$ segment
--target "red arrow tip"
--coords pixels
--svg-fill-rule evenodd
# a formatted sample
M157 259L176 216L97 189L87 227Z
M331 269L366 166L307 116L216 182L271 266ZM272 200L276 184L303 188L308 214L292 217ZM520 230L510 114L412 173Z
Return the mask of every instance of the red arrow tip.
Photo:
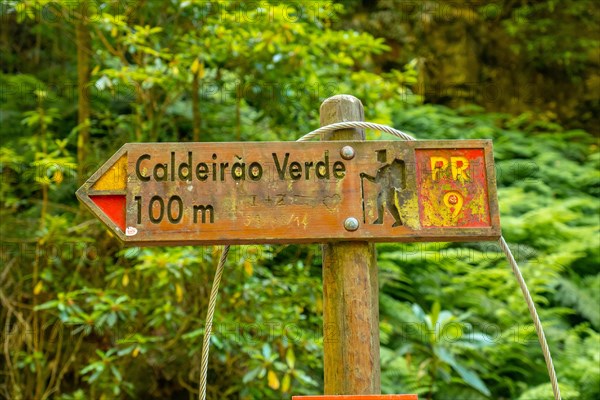
M90 195L89 198L93 202L124 232L125 230L125 219L126 199L126 195Z

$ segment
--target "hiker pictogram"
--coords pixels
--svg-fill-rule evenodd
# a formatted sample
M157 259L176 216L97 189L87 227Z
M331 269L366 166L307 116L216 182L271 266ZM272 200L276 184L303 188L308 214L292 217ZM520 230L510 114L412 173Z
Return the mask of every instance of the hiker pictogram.
M385 165L379 168L374 176L369 175L364 172L360 173L361 181L361 193L363 205L363 222L366 222L364 190L364 179L379 185L379 190L376 203L377 213L377 219L372 222L372 224L384 224L384 210L387 209L394 219L393 227L401 226L403 223L400 213L400 192L406 188L406 178L405 165L404 161L396 158L391 162L387 164L387 150L382 150L377 150L377 161Z

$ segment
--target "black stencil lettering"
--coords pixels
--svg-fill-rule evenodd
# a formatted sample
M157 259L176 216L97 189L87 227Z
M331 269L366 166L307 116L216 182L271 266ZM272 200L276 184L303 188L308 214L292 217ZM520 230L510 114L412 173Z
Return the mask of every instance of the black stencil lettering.
M139 180L142 181L149 181L151 177L147 176L144 176L141 172L140 168L141 166L141 162L146 159L148 160L152 157L148 154L142 154L138 159L136 163L136 174Z
M167 164L156 164L153 170L153 174L154 180L159 181L167 181L168 179L168 168ZM160 176L159 177L158 171L161 170L162 172Z
M251 180L253 181L257 181L261 179L263 174L263 169L260 163L256 162L252 162L249 166L249 175Z
M178 196L174 194L169 200L167 204L167 215L169 222L174 223L178 223L181 221L183 214L183 203L182 199ZM178 207L177 216L178 217L173 217L173 201L177 202Z
M344 163L340 161L336 161L333 165L333 174L334 178L339 179L340 179L344 178L346 170L345 165Z
M272 153L276 168L280 179L283 180L285 179L285 172L290 154L286 152L284 159L283 166L280 165L279 160L276 153Z
M301 164L297 162L294 162L290 163L289 173L291 177L293 180L297 180L301 178L302 176Z
M153 196L150 201L149 204L148 210L150 221L155 224L157 224L161 222L163 218L164 214L164 202L160 196ZM155 219L153 211L153 207L156 202L159 206L159 214Z
M202 162L197 165L196 170L196 176L198 180L203 181L207 180L209 168L207 164Z
M227 162L224 162L220 163L221 172L220 175L220 180L223 181L225 180L225 177L226 169L229 165L229 163Z
M198 213L201 213L201 221L202 223L206 223L206 217L207 213L210 213L209 220L210 223L214 223L214 209L212 205L194 205L193 208L193 222L196 223L198 222Z

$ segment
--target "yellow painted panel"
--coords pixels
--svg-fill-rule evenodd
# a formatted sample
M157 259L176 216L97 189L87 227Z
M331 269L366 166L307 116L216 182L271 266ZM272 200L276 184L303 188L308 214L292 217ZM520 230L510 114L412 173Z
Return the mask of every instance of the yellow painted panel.
M127 182L127 152L120 157L118 161L109 168L95 183L92 188L94 190L125 190Z

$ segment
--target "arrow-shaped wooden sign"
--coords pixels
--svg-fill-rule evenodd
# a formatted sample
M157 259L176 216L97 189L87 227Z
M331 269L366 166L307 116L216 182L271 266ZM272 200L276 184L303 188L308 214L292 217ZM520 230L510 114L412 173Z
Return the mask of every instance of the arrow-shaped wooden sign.
M126 144L103 165L77 192L78 198L124 243L134 245L170 245L260 243L299 243L341 241L461 241L498 239L500 228L491 141L483 140L449 141L264 142L238 143L144 143Z

